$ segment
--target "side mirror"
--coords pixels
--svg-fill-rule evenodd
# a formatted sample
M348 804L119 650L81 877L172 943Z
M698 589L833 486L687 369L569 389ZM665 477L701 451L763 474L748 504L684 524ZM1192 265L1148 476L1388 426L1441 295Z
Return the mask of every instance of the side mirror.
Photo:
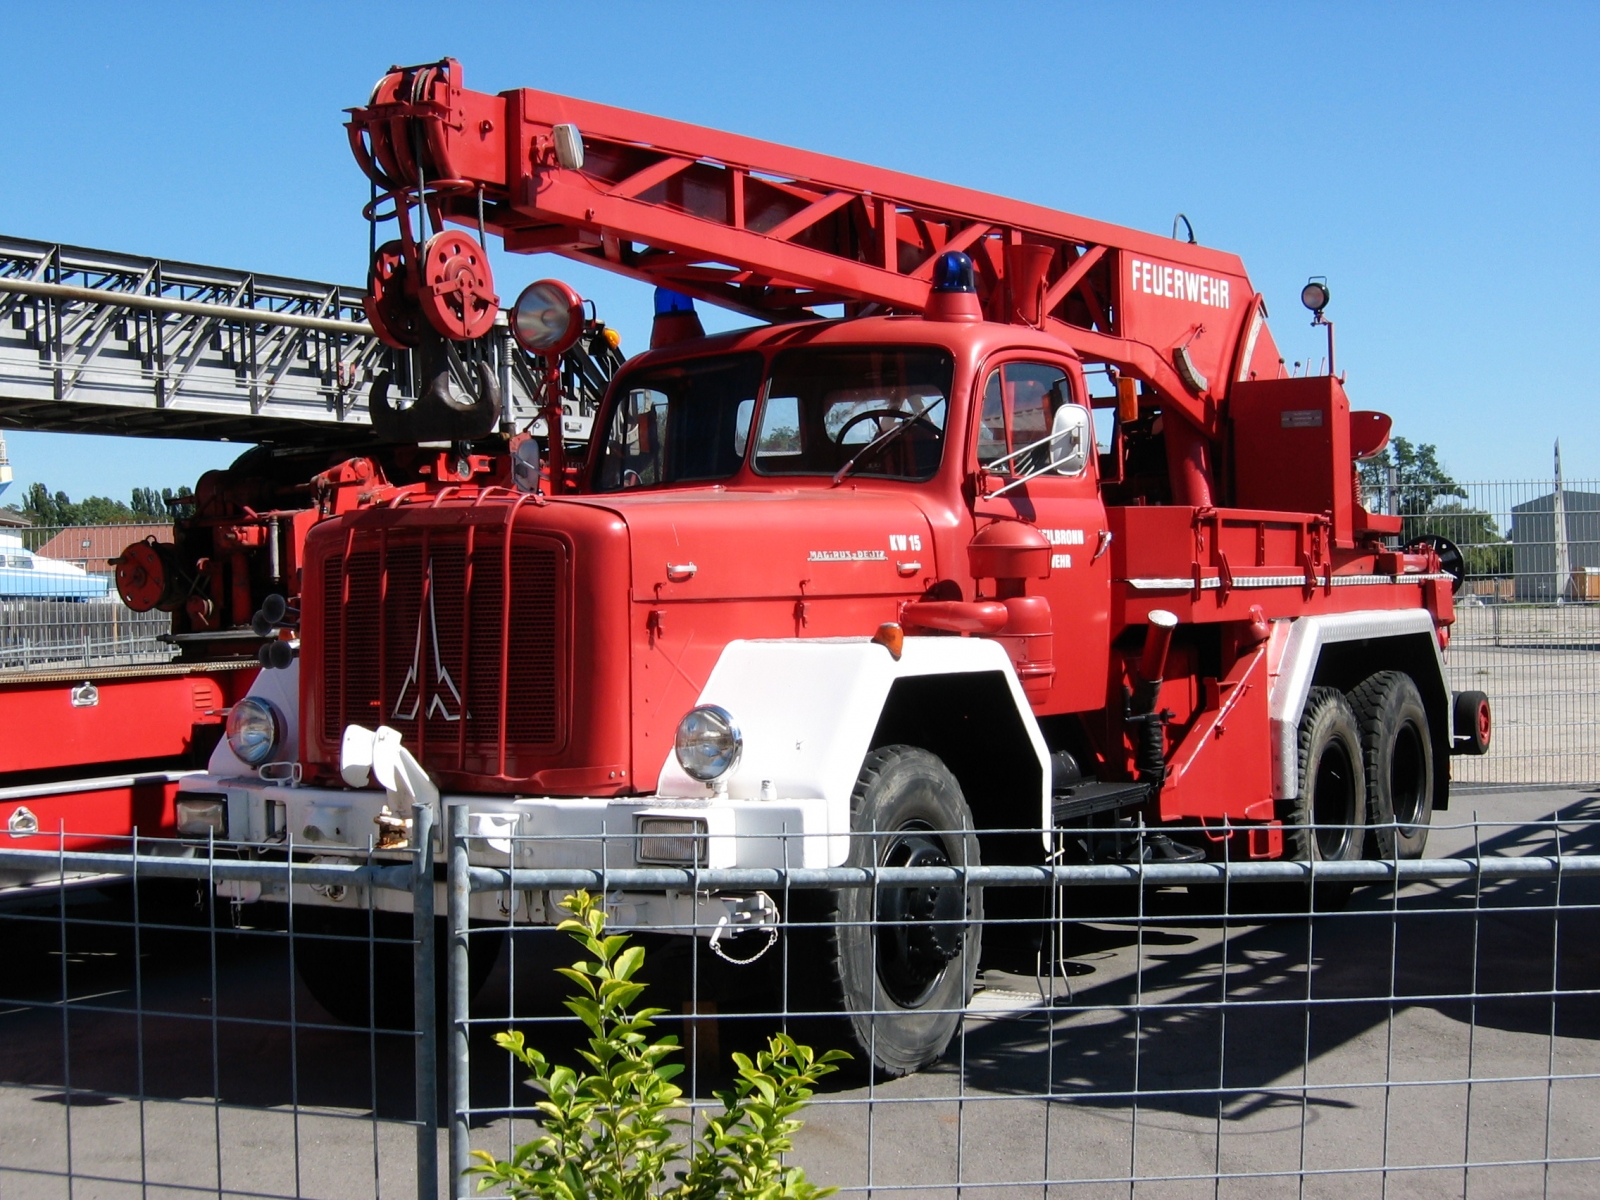
M1085 468L1092 439L1091 419L1088 410L1076 404L1064 404L1057 410L1053 419L1049 447L1051 467L1057 474L1074 475L1081 473Z

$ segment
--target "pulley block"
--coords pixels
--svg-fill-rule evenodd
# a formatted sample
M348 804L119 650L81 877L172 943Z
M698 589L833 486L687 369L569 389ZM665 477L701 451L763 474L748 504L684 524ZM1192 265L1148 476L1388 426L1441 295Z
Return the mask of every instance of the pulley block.
M456 230L447 230L431 236L422 249L421 277L417 291L420 307L431 325L442 335L453 340L471 340L483 336L492 328L498 309L498 301L486 252L470 234Z
M421 343L423 317L408 283L408 271L404 260L402 242L392 239L378 248L369 269L368 291L363 303L368 320L380 341L397 349L415 348Z

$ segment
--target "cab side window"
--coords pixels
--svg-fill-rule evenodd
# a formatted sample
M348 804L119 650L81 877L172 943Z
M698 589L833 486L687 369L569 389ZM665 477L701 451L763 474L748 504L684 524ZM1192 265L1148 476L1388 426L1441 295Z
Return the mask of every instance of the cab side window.
M1038 363L1012 362L992 370L985 384L977 447L979 466L985 467L1047 438L1057 409L1073 400L1068 376L1058 367ZM1022 474L1034 469L1033 458L1042 466L1048 459L1048 445L1040 445L1034 454L1024 454L1000 466L1004 474Z

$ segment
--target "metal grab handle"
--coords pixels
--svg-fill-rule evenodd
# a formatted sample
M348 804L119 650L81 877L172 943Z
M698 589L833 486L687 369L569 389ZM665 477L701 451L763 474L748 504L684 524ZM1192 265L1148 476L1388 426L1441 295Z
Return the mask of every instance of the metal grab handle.
M668 580L672 582L684 582L694 577L697 572L697 565L692 562L680 564L666 563L666 571Z

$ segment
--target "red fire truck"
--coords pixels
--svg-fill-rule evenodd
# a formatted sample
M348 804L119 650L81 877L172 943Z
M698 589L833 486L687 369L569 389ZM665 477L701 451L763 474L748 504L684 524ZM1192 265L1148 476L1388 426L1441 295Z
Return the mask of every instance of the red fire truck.
M371 491L307 530L298 590L283 607L299 652L259 678L205 774L181 785L230 838L272 852L401 845L410 801L468 798L483 861L519 865L835 866L1040 861L1054 828L1076 828L1069 852L1098 857L1347 859L1421 854L1431 812L1449 802L1449 755L1487 749L1490 707L1481 693L1451 694L1443 668L1460 557L1439 540L1395 547L1401 521L1363 507L1353 465L1386 443L1388 417L1351 410L1341 377L1287 375L1266 323L1266 306L1235 255L888 171L537 91L471 92L451 60L391 70L348 123L352 147L401 235L378 251L368 312L394 343L478 337L498 306L483 241L599 265L658 287L653 345L613 379L582 458L521 440L499 455L444 448L413 484ZM933 888L830 894L818 973L883 1072L915 1071L942 1053L975 980L981 896ZM620 892L606 899L620 927L712 929L770 922L774 901L762 894ZM581 314L570 288L544 280L516 301L510 321L528 349L557 351ZM751 314L755 328L703 337L693 299ZM515 921L553 922L553 895L526 893L510 904ZM336 1006L337 974L310 981ZM306 894L329 912L354 899Z

